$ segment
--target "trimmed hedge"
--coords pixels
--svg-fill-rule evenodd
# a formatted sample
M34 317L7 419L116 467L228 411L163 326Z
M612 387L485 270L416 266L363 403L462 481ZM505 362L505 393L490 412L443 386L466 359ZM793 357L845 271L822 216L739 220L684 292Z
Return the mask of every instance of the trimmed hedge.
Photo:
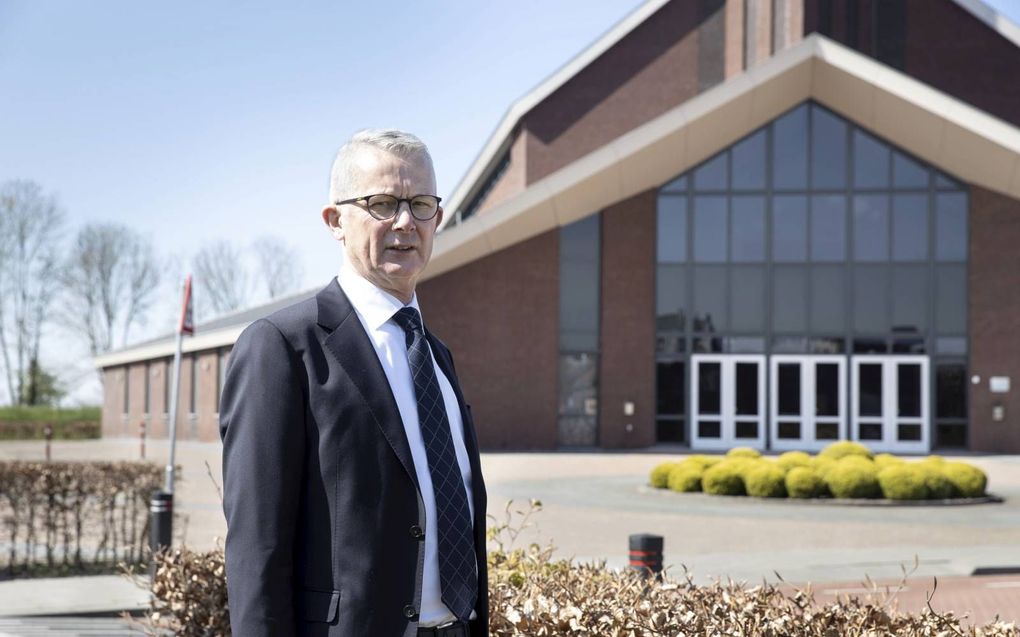
M784 484L789 497L801 499L824 497L829 492L824 480L811 466L793 467L786 475Z
M696 467L680 465L676 467L669 473L667 485L670 490L680 492L698 492L702 490L702 482L703 472Z
M37 407L18 406L14 407L0 407L0 440L41 440L45 438L45 426L52 426L54 439L93 439L101 437L101 412L99 407L87 407L72 409L57 409L49 407Z
M706 493L717 495L726 495L737 496L746 494L742 473L744 467L743 463L727 460L708 468L702 476L702 490Z
M873 454L869 448L860 443L849 441L839 441L829 445L819 453L819 456L829 458L835 460L839 460L848 456L860 456L869 459L873 458Z
M782 498L787 497L787 491L785 485L786 472L781 468L770 462L762 462L747 470L744 478L745 486L748 495L756 497L769 498Z
M716 495L750 495L756 497L816 498L821 497L852 498L884 498L892 500L937 500L981 497L986 494L987 476L978 468L963 462L949 462L937 454L913 463L887 453L875 455L861 443L843 441L831 444L815 457L799 451L782 453L775 461L761 457L759 452L745 447L730 450L725 457L700 455L691 456L681 462L665 462L652 469L652 484L682 492L701 491Z
M942 465L941 470L943 474L953 485L958 493L959 497L972 498L984 496L987 483L987 478L983 471L974 466L959 462L947 462Z

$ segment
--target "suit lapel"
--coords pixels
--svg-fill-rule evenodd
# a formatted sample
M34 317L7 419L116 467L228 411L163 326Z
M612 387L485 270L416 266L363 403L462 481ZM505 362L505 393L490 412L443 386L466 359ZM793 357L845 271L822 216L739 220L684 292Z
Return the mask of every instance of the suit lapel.
M335 279L317 295L319 317L318 324L331 331L324 339L324 344L355 386L372 413L373 418L414 484L419 487L409 446L400 415L387 378L372 344L353 308Z

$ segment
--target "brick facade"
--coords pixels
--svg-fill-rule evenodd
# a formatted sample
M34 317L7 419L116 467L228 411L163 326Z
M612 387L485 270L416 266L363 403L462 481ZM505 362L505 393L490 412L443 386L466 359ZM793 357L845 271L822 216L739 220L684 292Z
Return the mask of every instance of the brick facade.
M599 395L599 442L602 447L612 448L649 446L655 443L655 264L656 242L656 196L654 191L649 191L608 208L602 212L602 242ZM624 414L624 402L633 402L635 409L632 417Z
M558 234L553 230L425 282L418 287L418 294L426 323L451 349L466 399L471 404L481 446L488 449L511 448L553 448L556 443L558 380Z
M979 188L973 187L970 196L970 235L968 285L968 318L970 337L969 374L980 376L980 384L970 386L969 416L970 446L973 450L996 452L1020 450L1020 329L1020 238L1020 201ZM991 394L988 383L991 376L1007 376L1011 378L1011 391L1007 394ZM992 421L993 405L1005 406L1005 420L1001 422Z
M530 134L527 138L527 184L532 183L698 94L699 88L699 27L704 18L699 2L675 1L666 5L524 116L522 125Z

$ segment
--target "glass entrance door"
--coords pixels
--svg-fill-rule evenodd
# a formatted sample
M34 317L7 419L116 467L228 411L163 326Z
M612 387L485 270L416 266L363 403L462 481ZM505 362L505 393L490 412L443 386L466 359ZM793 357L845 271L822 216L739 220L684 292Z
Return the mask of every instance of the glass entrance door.
M770 437L772 449L818 451L831 442L846 438L846 358L842 356L823 356L775 355L770 358Z
M736 446L747 446L763 450L765 444L765 357L760 355L699 355L691 355L691 449L724 450Z
M851 359L852 408L851 413L851 437L877 451L923 453L930 450L929 381L929 360L927 356L856 356Z

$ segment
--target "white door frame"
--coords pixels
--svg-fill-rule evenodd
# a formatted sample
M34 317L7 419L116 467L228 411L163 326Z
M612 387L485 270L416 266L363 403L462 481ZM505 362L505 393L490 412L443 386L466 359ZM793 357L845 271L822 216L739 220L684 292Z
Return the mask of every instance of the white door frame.
M769 363L769 429L771 448L778 451L798 450L819 451L832 442L847 439L847 408L846 355L771 355ZM800 414L795 416L779 416L779 364L797 364L800 376ZM816 396L816 364L835 364L837 368L837 407L835 416L822 416L817 413ZM779 438L779 421L796 421L800 426L800 438ZM835 424L837 428L837 439L816 439L816 424Z
M930 358L923 355L861 355L851 357L851 439L866 445L873 450L885 452L927 453L930 449L930 380L929 376ZM877 364L881 366L882 378L882 398L879 415L861 416L860 411L860 367L867 364ZM902 416L899 412L898 367L902 364L916 364L920 366L919 398L920 416ZM899 440L899 427L901 425L920 425L920 440ZM860 435L860 425L879 425L881 429L881 439L862 439Z
M745 446L761 449L765 449L765 435L766 421L765 398L766 388L765 383L766 357L762 355L724 354L695 354L690 357L690 402L691 406L690 431L691 448L699 450L726 450L736 446ZM756 414L739 416L736 412L736 383L735 372L737 363L755 363L757 367L757 379L758 385ZM700 366L705 363L720 363L720 414L700 414L699 396ZM699 436L699 423L703 420L717 420L720 424L720 437L712 438ZM754 438L736 438L736 425L738 421L755 421L758 435Z

